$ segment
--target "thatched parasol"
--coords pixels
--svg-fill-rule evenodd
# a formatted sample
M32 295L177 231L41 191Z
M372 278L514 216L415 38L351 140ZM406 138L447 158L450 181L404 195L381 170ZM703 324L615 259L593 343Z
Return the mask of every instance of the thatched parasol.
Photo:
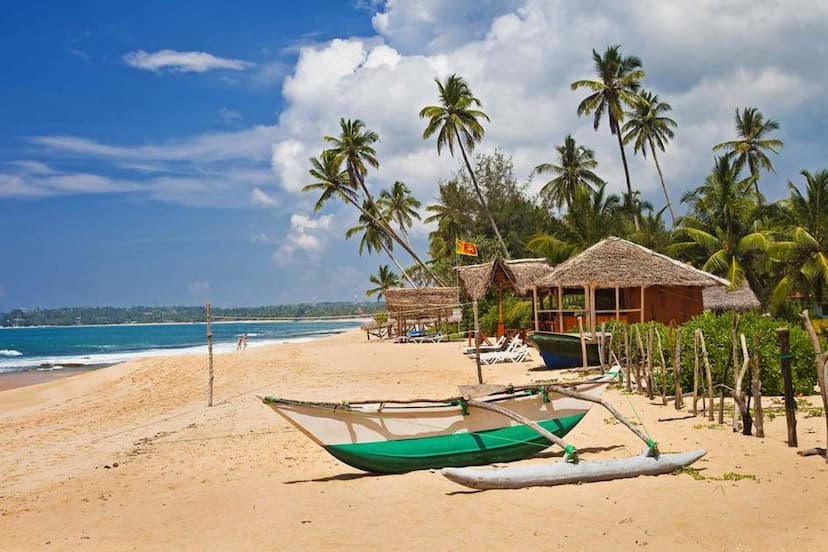
M386 290L385 295L386 308L390 316L395 319L401 327L405 325L405 321L412 320L421 323L430 322L435 320L450 321L458 321L454 311L459 307L458 287L425 287L423 288L395 288Z
M503 275L502 284L520 295L526 295L530 290L533 283L538 279L550 273L553 269L545 258L527 258L511 260L496 259L487 263L455 267L463 295L473 300L480 300L484 298L498 279L497 277L499 270Z
M704 289L703 294L704 309L716 312L727 311L737 311L741 312L751 310L758 310L761 306L759 301L747 282L747 280L735 290L728 290L725 286L709 287Z

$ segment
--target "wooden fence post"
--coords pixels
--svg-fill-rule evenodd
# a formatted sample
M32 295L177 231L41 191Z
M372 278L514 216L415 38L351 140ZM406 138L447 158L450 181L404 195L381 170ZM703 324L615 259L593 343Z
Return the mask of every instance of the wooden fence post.
M777 333L780 351L781 368L784 384L785 404L788 439L788 447L797 447L798 443L796 429L796 414L795 416L796 404L793 395L793 388L791 372L791 358L789 344L789 332L788 328L778 328Z
M764 439L763 416L761 386L761 379L758 350L759 350L759 337L757 333L753 337L753 346L754 350L753 355L751 391L752 391L754 402L754 424L756 429L755 436Z
M698 411L697 412L698 393L698 384L700 368L700 361L698 348L699 344L698 329L695 329L693 336L694 365L693 380L693 388L692 411L693 415L697 417Z
M647 395L649 400L653 400L654 396L653 387L653 382L654 382L652 366L653 342L653 333L654 329L652 325L648 329L647 354Z
M703 362L704 360L706 375L706 381L708 400L708 420L712 423L714 419L714 415L713 411L714 407L714 392L712 378L712 374L703 331L699 330L699 340L701 348Z
M674 406L677 411L683 407L683 391L681 385L681 332L680 328L675 328L675 340L674 369L674 383L675 393Z
M213 403L213 384L214 380L213 361L213 336L211 324L211 303L206 303L206 332L208 352L208 407L212 407Z
M661 378L661 391L662 405L666 405L667 401L666 396L666 363L663 350L663 346L662 341L660 336L660 332L656 331L657 345L659 352L661 364L660 370Z

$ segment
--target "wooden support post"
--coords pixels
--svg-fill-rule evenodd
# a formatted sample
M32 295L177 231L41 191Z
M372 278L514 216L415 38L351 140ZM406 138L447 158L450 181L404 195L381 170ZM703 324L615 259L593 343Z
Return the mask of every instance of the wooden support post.
M620 305L619 288L617 285L615 288L615 316L616 322L620 321Z
M631 346L629 330L628 325L624 325L624 335L625 357L626 376L625 381L625 388L627 392L631 392L631 356L630 352Z
M639 322L642 323L645 321L645 314L644 310L645 306L645 287L641 285L640 292L640 313Z
M759 362L759 337L757 333L753 337L753 349L754 349L752 361L752 378L751 387L754 403L754 414L755 436L759 438L764 438L763 417L761 386L761 376Z
M639 353L639 358L635 368L636 386L636 391L640 393L643 389L642 384L642 370L644 362L645 354L642 337L640 332L640 328L636 325L635 330Z
M714 394L711 369L704 336L702 331L698 329L699 337L699 341L702 354L702 358L704 362L706 375L706 383L708 399L708 419L711 423L714 419L713 409L714 407Z
M476 299L473 302L474 337L475 345L475 359L478 379L478 383L483 384L483 379L480 358L480 335L479 322L478 303Z
M720 395L718 415L718 424L723 426L724 422L724 407L725 391L724 387L720 387Z
M583 319L582 315L577 317L579 332L581 349L582 359L582 367L585 371L588 368L587 351L585 334L584 333Z
M694 354L693 392L692 407L692 412L695 417L698 413L697 407L698 397L698 387L700 370L699 345L699 338L698 337L699 331L697 328L694 332L693 348Z
M657 345L659 352L661 365L660 369L661 389L661 393L662 405L666 405L667 401L666 394L666 363L663 350L663 346L662 341L660 336L660 332L656 331Z
M778 328L777 333L780 352L781 368L784 384L785 401L788 441L788 447L797 447L798 443L796 429L796 414L795 416L796 405L793 394L793 388L791 370L791 360L789 342L789 332L788 328Z
M654 380L653 375L653 366L652 362L653 346L653 335L654 329L652 325L648 329L647 354L646 374L647 384L647 395L649 400L653 400L654 396L653 385Z
M675 393L674 406L677 411L683 407L683 394L681 386L681 333L680 328L675 328L675 353L673 358L674 376L674 385Z
M608 356L607 352L605 348L606 344L606 332L605 334L606 327L606 323L602 321L600 328L600 336L598 340L599 348L599 354L601 369L602 374L605 373L606 367L608 363Z
M533 296L533 309L534 327L535 331L540 331L539 323L538 306L538 301L537 288L533 286L532 290Z
M211 303L206 303L206 331L208 354L208 407L212 407L213 403L213 385L214 381L213 360L213 336L211 322Z

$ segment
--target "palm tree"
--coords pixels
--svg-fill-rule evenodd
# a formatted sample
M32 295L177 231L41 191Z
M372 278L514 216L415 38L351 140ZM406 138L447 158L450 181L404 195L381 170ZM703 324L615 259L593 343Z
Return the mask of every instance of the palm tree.
M382 190L378 202L385 218L396 222L404 236L407 236L407 228L412 226L414 217L420 221L420 216L417 210L422 204L415 198L408 187L402 181L395 181L390 191Z
M673 226L675 226L676 219L658 160L656 152L656 145L664 153L667 142L675 136L672 129L677 127L676 122L663 114L672 111L671 105L660 101L658 95L646 91L640 94L640 99L635 105L633 111L626 114L631 118L623 127L624 136L622 141L626 144L634 140L634 153L641 152L643 157L647 156L646 146L649 145L657 170Z
M425 210L432 214L423 221L427 223L437 222L437 229L429 234L432 247L432 257L454 257L455 242L470 225L468 214L459 207L460 196L460 190L456 179L440 185L438 202L427 206ZM439 240L439 247L434 247Z
M365 177L367 173L366 163L374 168L378 168L379 164L373 144L379 141L379 137L377 133L367 129L362 121L358 119L353 120L341 118L340 123L341 132L339 137L325 136L322 140L333 145L331 149L340 163L344 162L352 186L355 190L359 184L367 198L372 203L373 199L365 184Z
M581 187L592 188L605 182L592 171L597 167L597 162L594 158L594 151L584 146L578 146L571 135L566 135L563 144L555 148L558 153L558 164L544 163L536 166L533 171L538 174L550 173L556 176L546 183L541 190L541 195L554 206L560 210L563 204L569 204L572 200L575 190Z
M374 214L373 218L361 213L359 219L359 224L346 230L345 238L348 239L361 232L362 234L359 245L359 254L361 256L366 248L369 253L381 250L386 253L412 287L417 287L406 271L392 253L393 243L391 239L388 235L375 221L379 219L376 205L370 204L366 199L363 203L363 210L368 213Z
M386 265L380 265L377 275L369 275L369 281L377 286L377 287L367 290L366 295L370 297L376 294L377 296L377 301L384 297L387 290L393 287L399 286L400 282L398 276Z
M639 58L634 56L623 57L620 52L620 45L608 46L602 57L596 50L592 51L596 72L600 80L578 80L570 84L572 91L584 88L592 92L579 105L577 111L579 116L593 114L593 127L597 132L602 117L606 112L611 133L617 137L625 174L628 196L633 197L628 167L621 134L621 124L624 120L624 107L634 106L638 100L637 92L641 81L645 75ZM638 217L634 217L637 230L638 228Z
M765 138L770 132L779 129L779 123L769 118L766 122L762 113L756 107L745 107L740 111L737 107L735 117L735 121L738 139L721 143L713 147L714 152L725 150L728 155L736 157L736 163L740 170L746 163L754 182L755 191L759 195L758 181L760 168L770 171L775 172L771 161L765 152L770 151L776 154L783 146L783 141L776 139Z
M774 221L781 229L787 240L783 242L777 242L777 258L782 267L782 276L776 284L771 294L770 302L771 306L779 306L790 296L791 291L799 291L821 301L828 281L828 169L812 174L804 169L801 173L806 181L805 195L790 181L788 184L790 195L788 199L782 202L779 209L775 212Z
M452 156L454 155L454 143L458 144L475 191L507 259L510 255L497 225L485 200L469 161L464 143L471 153L475 144L481 140L484 134L484 130L478 119L490 120L486 113L473 107L482 107L480 100L473 95L469 86L462 77L452 73L444 83L435 77L439 92L440 105L425 106L419 113L420 118L428 118L429 122L423 133L423 139L427 139L437 132L437 149L439 155L443 147L447 146Z
M379 212L375 209L367 210L359 203L356 188L348 177L347 172L342 170L342 158L335 150L325 150L320 155L318 159L310 158L311 166L309 173L316 181L303 187L303 191L310 191L323 190L315 205L315 211L319 211L328 200L337 197L356 208L367 220L371 220L393 240L397 242L415 261L431 273L434 281L441 285L442 281L436 276L420 258L407 242L401 238L385 220L382 216L375 216ZM372 200L366 199L370 204L374 205Z
M739 167L732 164L727 156L717 157L713 170L703 185L683 196L682 201L690 206L690 213L682 219L674 234L676 240L668 250L690 260L697 253L703 270L725 277L731 282L731 289L735 289L747 278L753 289L759 289L757 273L750 266L772 248L768 234L761 229L761 210L751 186L753 178L739 179Z

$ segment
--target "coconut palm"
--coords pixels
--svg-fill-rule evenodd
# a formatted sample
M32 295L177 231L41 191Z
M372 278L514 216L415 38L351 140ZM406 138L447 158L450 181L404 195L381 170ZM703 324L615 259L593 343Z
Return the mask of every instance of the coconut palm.
M408 274L393 254L393 243L390 237L376 221L379 220L379 216L376 205L372 204L365 200L362 207L364 212L369 213L375 216L370 217L365 214L361 214L359 218L359 224L347 230L344 238L349 239L355 235L362 233L359 245L359 251L360 257L367 248L368 253L383 251L388 256L412 287L417 287Z
M571 83L571 90L585 88L591 92L579 105L577 110L578 116L593 115L593 127L597 131L600 125L601 120L606 112L611 133L617 137L625 174L628 196L633 197L627 161L623 145L621 126L625 116L624 107L633 107L638 100L637 92L641 81L645 76L640 59L634 56L622 57L619 45L607 46L603 56L593 49L593 59L599 80L579 80ZM638 218L634 217L635 223L638 230Z
M763 115L756 107L745 107L740 111L737 107L735 117L735 121L738 139L721 143L713 147L713 152L724 151L729 155L735 157L736 163L740 169L746 164L754 181L755 192L759 194L758 181L760 168L774 172L773 164L765 151L769 151L777 154L783 146L783 141L776 139L767 138L768 133L779 129L779 124L771 119L765 120Z
M387 290L391 288L399 286L400 282L399 277L392 271L388 265L380 265L377 275L369 275L369 281L377 286L377 287L367 290L366 295L370 297L376 294L377 296L377 301L384 297Z
M342 171L342 156L334 150L324 150L318 159L310 158L311 166L309 173L316 181L303 187L303 191L312 191L323 190L315 205L315 211L319 211L327 201L333 198L339 198L357 209L367 220L371 220L393 240L399 244L414 260L432 274L435 282L442 285L442 281L436 276L420 258L407 242L400 237L382 216L377 216L378 211L375 209L367 210L359 203L356 188L348 177L347 171ZM375 205L371 199L365 199L371 205Z
M752 264L771 250L771 244L768 233L761 229L761 210L751 185L752 178L739 179L739 166L731 163L727 156L717 157L713 170L703 185L683 196L682 201L690 206L690 213L681 219L679 227L674 232L675 243L668 250L689 260L694 258L699 261L703 270L725 277L730 281L732 290L736 288L747 278L753 289L760 289L756 271L752 270Z
M420 216L417 210L422 204L415 198L408 187L402 181L395 181L390 191L384 190L381 191L378 203L386 220L394 221L399 225L400 231L407 237L407 229L412 226L414 219L420 220Z
M555 148L558 154L558 164L546 163L540 164L535 167L533 172L539 174L549 173L556 176L543 186L540 193L549 203L560 209L563 205L571 202L576 189L580 187L586 187L590 189L605 182L592 171L597 167L597 162L594 158L594 151L584 146L579 146L571 135L566 135L563 144Z
M439 198L437 203L426 206L426 211L433 213L423 221L427 223L437 222L437 229L429 234L432 247L432 257L450 257L454 255L456 241L470 225L468 213L460 208L461 195L457 180L452 180L439 186ZM439 247L433 246L439 242Z
M783 201L774 215L774 222L781 230L786 239L777 243L776 257L782 268L782 274L772 291L770 301L771 306L779 306L788 298L791 292L798 291L821 301L828 283L828 170L823 170L814 174L804 170L800 173L805 179L806 183L804 195L792 182L788 182L789 198Z
M458 145L473 184L474 189L494 231L506 258L510 258L509 252L483 195L469 161L466 150L472 151L476 143L483 139L484 131L480 119L490 120L484 111L474 108L482 106L480 100L473 95L471 89L462 77L452 73L444 82L434 78L439 90L440 105L425 106L419 113L420 118L430 119L423 133L423 139L427 139L437 132L437 149L439 155L443 147L448 147L450 154L454 156L454 144Z
M622 128L624 133L623 144L634 142L634 153L640 152L645 159L647 155L646 146L649 146L657 171L666 201L666 205L670 214L672 225L675 226L676 219L657 156L656 145L664 153L666 145L674 136L673 130L677 125L675 121L664 115L672 110L671 105L660 101L659 96L647 91L640 93L640 99L634 106L634 110L626 114L631 118Z
M341 131L339 137L326 136L322 139L333 146L329 149L336 155L336 159L341 163L345 163L347 173L353 188L361 187L367 199L373 203L373 199L365 183L367 172L366 164L378 169L379 165L373 144L379 141L379 137L377 133L367 129L362 121L358 119L353 120L341 118L340 123Z

